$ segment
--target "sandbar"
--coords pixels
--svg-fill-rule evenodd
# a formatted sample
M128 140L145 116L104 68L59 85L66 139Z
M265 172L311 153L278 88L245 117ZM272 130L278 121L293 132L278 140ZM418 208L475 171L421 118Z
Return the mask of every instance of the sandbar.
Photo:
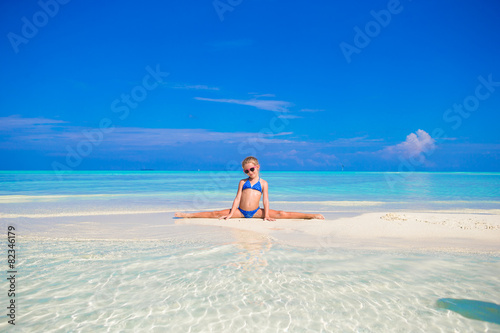
M267 238L275 244L283 244L301 247L324 248L351 248L429 250L478 253L482 252L500 254L500 210L496 209L455 209L451 210L403 211L380 211L328 214L326 220L299 220L289 219L270 222L255 218L226 220L198 218L174 218L172 211L162 212L135 212L107 214L97 214L54 216L19 216L15 218L3 217L0 221L2 227L15 224L19 237L29 238L86 240L90 239L127 240L133 241L164 240L238 242L235 231L246 231Z

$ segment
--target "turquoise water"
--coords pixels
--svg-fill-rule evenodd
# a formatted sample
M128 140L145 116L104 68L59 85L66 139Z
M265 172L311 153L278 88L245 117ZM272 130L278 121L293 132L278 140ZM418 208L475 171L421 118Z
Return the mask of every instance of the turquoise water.
M68 173L60 179L53 172L11 171L1 171L0 176L0 205L3 213L45 214L57 211L87 212L91 210L140 211L149 210L153 211L180 210L190 211L229 208L236 193L238 181L246 176L240 172L181 172L147 171L121 172L81 171ZM336 207L343 203L356 201L359 208L369 203L369 210L390 208L418 209L445 208L473 208L496 209L500 205L500 173L444 173L320 172L261 172L261 177L268 181L271 209L289 209L295 206L286 203L311 202L311 209L323 211L328 215L328 209L314 204L333 202Z
M229 207L236 193L236 184L245 175L234 172L73 172L60 179L51 172L25 172L1 171L0 176L0 226L4 231L8 225L15 225L18 236L17 250L18 292L17 330L25 332L121 331L168 332L488 332L500 332L500 326L493 321L469 319L486 317L477 314L467 317L438 305L438 301L444 299L466 299L478 304L500 304L500 257L496 254L476 254L364 250L344 248L297 248L278 243L269 237L242 230L197 227L181 237L175 235L173 213L178 210L190 211ZM309 172L262 172L261 176L270 183L271 208L318 211L333 219L343 212L362 212L391 209L498 209L500 201L500 173L427 173ZM120 225L131 235L130 239L99 240L101 222ZM11 330L5 318L0 323L0 331ZM144 212L158 212L147 217L156 221L143 221ZM122 214L114 220L106 216L109 212ZM156 236L155 240L144 240L147 233ZM7 302L4 288L0 301ZM99 225L93 215L100 216Z
M305 200L309 201L326 200L401 201L436 201L457 200L480 201L498 200L500 196L500 173L444 173L440 172L430 173L423 172L403 173L373 172L261 172L261 176L270 183L270 194L281 200ZM60 179L52 172L34 171L0 171L1 195L34 195L117 194L144 196L157 194L163 197L189 199L196 192L200 191L212 195L219 195L226 199L233 199L238 180L246 177L240 172L143 171L125 172L99 171L77 171L69 173Z

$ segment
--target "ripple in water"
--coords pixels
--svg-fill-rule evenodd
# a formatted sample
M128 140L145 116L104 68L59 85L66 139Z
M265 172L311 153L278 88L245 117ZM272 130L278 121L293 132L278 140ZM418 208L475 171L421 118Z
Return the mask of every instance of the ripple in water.
M46 241L24 240L19 250L18 306L17 328L26 331L49 332L124 330L162 332L198 332L202 331L233 332L321 331L328 332L350 331L367 332L493 331L500 328L494 323L470 319L436 305L436 300L442 298L473 299L491 302L500 299L500 257L483 255L403 253L351 250L310 250L274 245L264 237L259 238L240 231L237 243L220 245L184 242L90 241ZM9 328L5 321L0 324L0 331Z

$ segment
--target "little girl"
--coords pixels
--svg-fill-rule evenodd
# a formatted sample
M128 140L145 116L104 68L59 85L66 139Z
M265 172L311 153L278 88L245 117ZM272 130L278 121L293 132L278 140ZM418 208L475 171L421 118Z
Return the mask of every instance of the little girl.
M324 219L323 215L319 214L310 214L295 212L276 211L269 208L268 189L268 183L259 177L259 173L260 165L255 157L250 156L244 159L242 163L243 171L250 176L245 179L240 180L236 197L233 203L232 208L219 211L213 211L193 213L175 213L175 217L196 218L217 218L221 219L240 218L244 217L247 218L262 218L266 221L274 221L277 219ZM261 194L263 194L263 201L264 209L260 208L259 205Z

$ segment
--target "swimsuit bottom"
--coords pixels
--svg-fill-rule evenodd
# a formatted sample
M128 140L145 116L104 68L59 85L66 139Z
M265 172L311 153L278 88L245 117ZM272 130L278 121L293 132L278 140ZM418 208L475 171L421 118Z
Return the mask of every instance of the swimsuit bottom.
M238 208L242 214L243 214L245 218L252 218L255 213L260 209L260 207L256 209L251 211L247 211L242 209L238 207Z

